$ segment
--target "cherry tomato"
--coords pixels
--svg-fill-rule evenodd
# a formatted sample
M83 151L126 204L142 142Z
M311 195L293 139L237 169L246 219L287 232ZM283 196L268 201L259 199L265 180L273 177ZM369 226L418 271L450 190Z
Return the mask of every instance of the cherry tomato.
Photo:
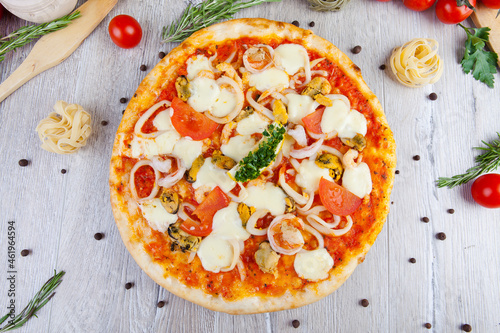
M172 124L179 134L183 136L188 136L197 141L210 137L213 132L218 128L218 124L201 113L197 112L189 105L175 96L171 105L174 111L171 120Z
M128 15L117 15L110 21L108 29L111 38L114 43L118 46L122 48L127 49L132 48L138 45L142 38L142 30L140 24L132 17Z
M492 173L481 176L475 180L471 188L471 193L474 200L480 205L489 208L500 208L500 174L496 174Z
M188 219L183 222L180 227L181 229L190 234L196 236L206 236L210 234L212 230L212 226L213 218L217 211L228 206L231 200L218 186L213 189L198 207L194 210L193 215L197 216L200 219L201 223Z
M303 118L302 119L304 125L308 131L313 132L311 133L319 134L323 133L321 127L321 122L324 111L324 108L321 108Z
M343 187L333 182L327 180L322 177L319 184L319 193L321 201L324 207L330 212L335 215L345 216L351 214L361 205L362 199L353 194Z
M435 0L403 0L403 4L408 8L415 11L423 11L428 9L437 1Z
M481 0L481 1L486 7L494 9L500 9L500 0Z
M473 10L469 9L466 5L458 7L457 6L456 0L437 0L436 8L435 8L438 19L442 22L446 24L456 24L461 22L467 18L472 14ZM469 0L473 7L476 5L476 0Z

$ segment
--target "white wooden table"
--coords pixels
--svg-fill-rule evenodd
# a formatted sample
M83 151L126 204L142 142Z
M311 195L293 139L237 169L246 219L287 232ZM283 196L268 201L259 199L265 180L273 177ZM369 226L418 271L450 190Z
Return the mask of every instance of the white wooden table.
M110 14L70 57L60 65L37 76L0 104L0 316L7 312L8 292L7 239L8 221L16 221L15 304L18 313L56 269L67 272L53 299L18 332L421 332L429 322L434 332L460 332L462 324L470 324L474 332L500 332L500 210L488 210L473 203L470 194L470 184L452 190L436 188L434 181L439 176L450 176L463 172L475 162L472 147L481 145L481 140L492 141L500 129L500 76L496 74L496 87L491 89L462 72L460 65L465 34L459 27L440 24L432 10L418 14L406 9L399 0L385 3L368 0L353 0L343 11L336 13L318 13L309 9L306 0L291 0L258 6L238 13L236 17L260 17L289 22L296 20L305 28L314 20L313 31L337 45L361 68L365 80L381 101L396 139L399 170L391 199L393 203L387 222L365 261L339 290L319 302L298 309L258 315L233 316L208 310L176 297L154 283L136 264L121 241L109 205L108 165L115 133L126 105L119 98L131 96L146 73L139 69L143 63L150 69L159 61L158 52L171 50L176 45L160 43L161 28L179 17L189 1L121 0ZM43 151L34 128L48 114L59 99L83 105L92 115L93 133L86 147L74 155L61 156ZM416 37L428 37L438 40L445 67L442 79L434 85L416 89L407 88L394 81L387 70L378 69L387 61L392 49ZM122 13L133 15L142 24L144 35L139 47L128 50L119 49L109 39L107 26L111 18ZM32 46L25 46L0 63L0 79L5 80L28 54ZM0 34L27 23L7 14L0 21ZM447 238L443 242L435 237L438 232L446 232ZM357 45L363 46L360 54L352 54L350 50ZM30 160L28 167L19 167L19 159ZM19 255L23 248L32 251L26 258ZM105 234L101 241L93 239L96 232ZM432 102L427 95L436 92L439 98ZM369 299L369 307L360 306L361 299ZM300 320L300 328L292 328L291 321ZM124 287L127 282L135 283L128 291ZM156 307L159 301L167 302L163 308ZM429 223L422 223L422 217L429 217ZM419 162L412 158L420 154Z

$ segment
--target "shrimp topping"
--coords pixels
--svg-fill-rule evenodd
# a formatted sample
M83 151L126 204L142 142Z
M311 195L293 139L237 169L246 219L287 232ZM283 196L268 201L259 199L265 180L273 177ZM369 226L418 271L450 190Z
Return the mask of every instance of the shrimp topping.
M304 224L301 219L292 214L286 214L276 217L271 223L267 232L269 241L272 249L278 253L289 255L293 255L301 250L305 242L301 232L304 228Z

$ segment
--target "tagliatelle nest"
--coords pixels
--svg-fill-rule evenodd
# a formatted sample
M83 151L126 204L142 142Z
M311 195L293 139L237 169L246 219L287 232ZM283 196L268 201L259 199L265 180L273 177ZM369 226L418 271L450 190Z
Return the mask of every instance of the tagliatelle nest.
M392 72L396 77L399 82L408 87L420 87L437 82L441 77L443 70L443 64L440 57L437 53L439 44L435 39L416 38L400 47L395 48L390 58L390 64Z
M86 142L91 133L91 119L90 114L85 111L79 104L69 104L63 101L58 101L54 106L55 112L50 113L49 116L41 121L36 128L36 130L42 143L42 148L48 151L60 154L67 154L74 153L87 144Z

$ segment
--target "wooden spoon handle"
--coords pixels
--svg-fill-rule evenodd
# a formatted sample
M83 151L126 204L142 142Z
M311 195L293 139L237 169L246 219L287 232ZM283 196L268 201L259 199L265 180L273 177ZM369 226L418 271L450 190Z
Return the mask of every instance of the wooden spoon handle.
M65 28L42 37L34 46L32 50L25 60L0 86L0 103L2 101L21 86L35 76L42 72L59 64L72 54L83 41L96 27L116 4L118 0L89 0L77 9L81 12L81 17L73 21Z

